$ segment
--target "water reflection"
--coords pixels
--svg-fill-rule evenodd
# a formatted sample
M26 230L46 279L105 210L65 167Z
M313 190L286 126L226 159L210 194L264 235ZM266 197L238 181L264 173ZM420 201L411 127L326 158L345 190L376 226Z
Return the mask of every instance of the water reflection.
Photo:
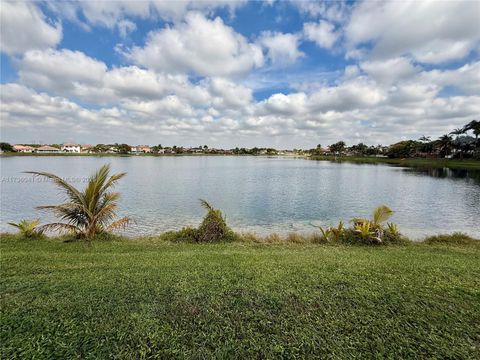
M480 170L465 169L449 168L421 167L412 167L410 168L403 168L403 171L412 174L424 176L428 176L438 178L443 178L460 179L475 183L480 185Z

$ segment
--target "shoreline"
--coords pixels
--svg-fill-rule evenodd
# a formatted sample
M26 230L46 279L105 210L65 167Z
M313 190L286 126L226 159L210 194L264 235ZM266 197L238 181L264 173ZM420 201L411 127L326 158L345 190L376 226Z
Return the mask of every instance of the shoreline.
M401 235L401 239L397 242L389 243L372 244L358 243L353 239L346 239L342 241L329 240L325 240L322 236L320 232L303 233L299 232L279 233L274 232L265 234L259 234L252 232L234 232L235 240L223 240L207 243L183 240L177 235L190 227L185 227L180 230L167 231L159 234L130 236L113 233L100 235L96 238L89 241L94 243L100 241L109 240L123 241L136 243L181 244L196 244L200 245L217 243L224 244L230 243L237 244L253 244L276 245L301 244L308 245L343 245L377 247L392 246L400 246L418 244L444 243L445 244L471 244L480 245L480 238L475 237L463 232L441 233L414 238ZM57 234L44 235L37 239L31 239L23 238L20 234L9 232L0 232L0 242L6 239L24 241L35 241L74 242L85 242L85 239L77 239L71 236Z
M311 156L307 159L311 160L336 162L338 163L347 162L361 164L377 164L396 165L410 167L427 167L448 168L480 170L480 160L476 160L468 159L464 160L456 159L439 159L431 158L433 159L417 158L406 158L402 159L396 158L368 157L346 156Z
M361 164L377 164L396 165L410 167L429 167L467 169L480 170L480 160L466 159L441 159L433 158L429 159L423 158L394 158L351 156L331 156L300 154L273 154L269 155L265 154L258 155L246 154L210 154L206 153L200 154L191 153L173 154L127 154L105 153L1 153L0 157L90 157L190 157L200 157L204 156L209 157L226 157L257 157L280 158L295 158L319 161L327 161L340 163L345 162Z

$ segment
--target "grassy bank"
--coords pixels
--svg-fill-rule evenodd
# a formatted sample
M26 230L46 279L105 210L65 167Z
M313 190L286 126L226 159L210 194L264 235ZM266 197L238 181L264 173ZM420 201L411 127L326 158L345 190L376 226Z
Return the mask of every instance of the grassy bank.
M476 169L480 169L480 161L476 160L440 159L409 158L404 159L390 158L364 157L345 157L323 156L313 156L308 159L326 161L346 162L380 164L389 164L407 166L442 167L453 168Z
M0 343L2 358L230 358L300 358L304 357L337 358L478 358L480 354L480 249L476 242L453 242L448 238L429 239L428 243L395 246L348 246L340 245L231 243L227 244L174 244L154 238L127 240L64 243L54 239L26 240L3 234L0 241L2 314Z

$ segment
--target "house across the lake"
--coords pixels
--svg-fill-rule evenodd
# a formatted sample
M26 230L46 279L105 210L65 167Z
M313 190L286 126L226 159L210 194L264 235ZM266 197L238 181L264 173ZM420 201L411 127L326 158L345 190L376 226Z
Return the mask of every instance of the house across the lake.
M73 153L80 153L81 151L81 145L72 143L67 143L62 145L61 150L62 152Z
M132 146L131 148L131 152L136 153L151 153L151 149L150 146L146 145L138 145L136 146Z
M60 149L50 146L46 145L44 146L42 146L35 149L35 152L40 153L59 153L60 151Z
M13 148L14 151L17 152L26 153L30 153L34 152L35 149L33 147L24 145L14 145Z

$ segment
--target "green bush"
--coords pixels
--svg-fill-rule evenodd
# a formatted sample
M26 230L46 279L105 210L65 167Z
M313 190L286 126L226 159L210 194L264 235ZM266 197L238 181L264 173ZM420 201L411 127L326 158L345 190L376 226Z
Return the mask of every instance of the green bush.
M194 228L187 226L189 227L185 227L178 231L170 231L165 233L161 235L162 240L173 242L187 242L191 243L198 242L199 238L198 229Z
M480 240L473 238L466 234L460 232L456 232L452 234L444 234L433 236L427 237L424 241L424 243L429 244L433 244L456 245L480 245Z
M225 242L229 242L237 240L240 238L226 223L225 219L221 211L212 207L209 203L204 200L201 200L201 205L208 211L202 222L198 228L189 227L185 227L178 231L171 231L163 234L162 238L167 241L176 242L197 242L204 243Z

